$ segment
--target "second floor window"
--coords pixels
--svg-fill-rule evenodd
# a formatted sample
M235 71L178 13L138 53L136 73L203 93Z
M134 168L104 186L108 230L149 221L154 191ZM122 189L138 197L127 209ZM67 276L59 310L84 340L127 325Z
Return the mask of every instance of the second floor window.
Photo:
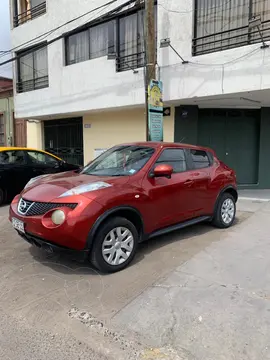
M18 71L17 92L25 92L43 88L48 87L49 83L48 76L48 63L47 46L45 46L34 49L25 51L24 53L18 53L18 60L17 65Z
M269 26L270 18L270 12L269 1L263 0L259 1L255 0L246 0L222 1L214 2L211 0L195 0L195 9L194 34L192 50L193 55L199 55L233 48L250 44L261 42L261 38L257 28L249 29L249 19L259 16L262 22L261 29L264 39L268 40L270 36L270 30Z
M117 59L116 64L117 71L121 71L134 69L145 66L144 33L144 10L139 10L126 16L120 15L114 19L107 22L92 26L80 32L69 35L66 39L66 65L69 65L115 53Z
M144 11L140 11L136 13L125 17L120 18L119 23L119 58L117 62L117 70L127 70L131 68L136 68L143 67L145 63L144 42Z
M19 26L19 25L37 17L45 13L46 11L46 0L13 0L14 14L14 27Z
M75 34L68 37L66 41L66 57L67 65L69 65L96 58L109 55L108 53L115 53L115 21L111 21L96 26Z

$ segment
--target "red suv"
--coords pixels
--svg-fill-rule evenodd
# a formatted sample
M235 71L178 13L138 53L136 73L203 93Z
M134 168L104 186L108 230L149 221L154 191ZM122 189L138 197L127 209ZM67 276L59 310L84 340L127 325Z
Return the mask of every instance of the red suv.
M211 149L190 145L167 143L140 142L116 146L107 151L90 163L79 173L75 171L52 175L45 175L31 179L21 194L15 197L10 207L10 220L21 237L29 242L50 252L63 251L78 255L84 259L89 259L95 267L104 272L114 272L124 268L133 260L139 242L204 221L210 221L217 227L226 228L232 225L235 218L237 195L235 172L218 160L215 154Z

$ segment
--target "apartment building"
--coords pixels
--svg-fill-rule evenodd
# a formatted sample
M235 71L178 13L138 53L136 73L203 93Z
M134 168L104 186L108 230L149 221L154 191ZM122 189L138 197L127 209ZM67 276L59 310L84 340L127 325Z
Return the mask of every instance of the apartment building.
M12 79L0 76L0 146L26 146L26 132L27 122L23 120L14 118L14 112L13 89L13 83Z
M145 139L145 127L144 102L145 98L144 75L145 55L144 32L144 1L119 0L102 7L108 0L80 0L76 1L60 0L11 0L12 43L17 59L14 64L15 112L17 118L33 120L27 127L27 141L29 146L40 147L57 154L70 161L86 163L105 149L117 143ZM270 0L228 0L220 1L158 0L156 4L157 42L157 75L163 81L165 105L168 111L164 117L164 140L190 143L212 146L222 160L236 170L239 186L245 188L270 188L270 170L268 163L270 128L270 49L267 44L270 39Z

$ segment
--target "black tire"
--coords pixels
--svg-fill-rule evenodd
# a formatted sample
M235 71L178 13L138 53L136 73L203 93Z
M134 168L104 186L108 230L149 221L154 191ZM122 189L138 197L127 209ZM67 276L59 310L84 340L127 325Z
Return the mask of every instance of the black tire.
M125 218L121 217L114 217L116 218L111 218L103 224L102 224L95 237L90 256L90 260L94 267L102 272L107 273L111 273L119 271L125 268L130 264L134 257L136 253L139 240L138 232L134 224ZM107 262L103 257L102 250L103 244L106 238L112 230L117 228L122 227L128 229L131 233L133 237L133 247L127 260L122 263L118 265L112 265Z
M230 193L226 192L221 195L215 208L215 212L212 223L213 223L213 225L219 228L228 228L234 223L236 212L236 204L235 199ZM222 216L222 207L226 200L231 200L234 207L234 210L232 218L228 221L230 222L225 222Z

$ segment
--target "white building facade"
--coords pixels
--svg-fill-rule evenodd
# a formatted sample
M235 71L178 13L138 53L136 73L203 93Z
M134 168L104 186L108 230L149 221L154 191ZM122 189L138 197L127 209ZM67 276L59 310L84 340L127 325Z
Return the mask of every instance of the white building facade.
M75 2L66 0L10 0L12 24L12 45L16 59L14 63L15 117L28 120L28 146L39 147L58 154L67 160L85 163L94 158L99 152L117 143L142 140L146 138L144 106L145 95L144 74L145 57L144 48L144 1L119 0L107 5L108 0L79 0ZM215 149L221 159L236 169L240 187L270 187L270 172L268 162L270 127L270 49L266 46L270 35L270 0L261 1L249 0L220 1L206 0L158 0L156 5L157 41L157 75L164 83L164 105L170 108L170 116L164 116L164 140L208 145ZM160 42L165 39L172 47L160 48ZM255 16L256 24L251 21Z

